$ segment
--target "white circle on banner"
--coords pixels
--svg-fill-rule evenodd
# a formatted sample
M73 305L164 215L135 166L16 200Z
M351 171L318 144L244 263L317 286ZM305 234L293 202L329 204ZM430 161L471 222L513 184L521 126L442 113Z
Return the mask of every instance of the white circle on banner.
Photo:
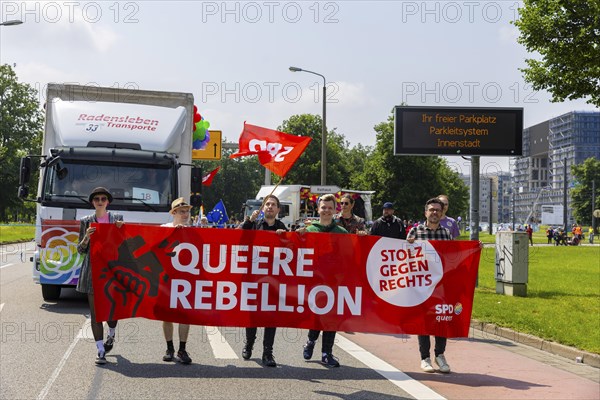
M434 247L427 241L417 241L412 244L402 240L381 237L372 248L367 259L367 275L370 286L377 296L386 302L397 306L408 307L419 305L428 299L443 276L443 269L440 257Z

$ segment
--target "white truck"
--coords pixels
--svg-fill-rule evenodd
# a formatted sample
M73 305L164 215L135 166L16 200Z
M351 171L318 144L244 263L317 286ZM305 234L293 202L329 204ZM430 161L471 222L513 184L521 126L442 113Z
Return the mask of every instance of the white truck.
M192 94L184 93L132 90L49 83L47 90L45 127L41 155L29 155L21 160L19 196L27 201L32 158L40 158L40 171L36 202L36 250L33 257L33 280L41 285L43 299L58 300L62 287L73 287L77 283L83 258L77 251L79 219L94 212L87 195L97 186L107 187L114 199L108 209L122 214L126 222L156 224L168 222L171 201L179 197L189 198L191 177L191 151L194 98Z
M354 196L355 202L353 212L367 221L372 221L373 217L372 214L371 199L374 191L361 191L346 189L342 189L336 186L300 185L281 185L277 186L269 185L263 185L254 199L247 200L244 207L244 215L249 216L262 205L262 201L268 194L274 194L280 200L281 206L279 217L288 227L302 222L308 218L313 218L318 216L316 212L316 201L318 197L324 194L333 194L342 195L348 193Z

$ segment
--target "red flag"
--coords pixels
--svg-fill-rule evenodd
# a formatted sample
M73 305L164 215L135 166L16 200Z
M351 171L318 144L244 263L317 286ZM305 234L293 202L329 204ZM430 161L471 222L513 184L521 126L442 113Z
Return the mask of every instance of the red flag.
M210 186L212 183L212 181L215 176L218 172L220 168L221 167L217 167L216 169L212 171L208 174L202 177L202 185L206 186Z
M239 140L239 149L237 153L231 155L230 158L234 158L251 155L258 155L261 165L283 178L301 155L312 139L308 137L296 136L265 128L244 123L244 128Z

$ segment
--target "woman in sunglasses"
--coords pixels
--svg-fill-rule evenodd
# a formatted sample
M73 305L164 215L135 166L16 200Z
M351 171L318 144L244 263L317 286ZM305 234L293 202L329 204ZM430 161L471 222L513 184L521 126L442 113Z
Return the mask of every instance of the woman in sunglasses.
M109 330L107 340L103 344L103 322L97 322L95 317L94 298L89 250L90 237L94 234L96 228L89 226L93 223L114 223L117 227L121 227L123 223L123 217L119 214L108 212L107 207L113 199L109 191L103 187L96 187L89 196L89 201L93 206L95 210L94 214L84 217L80 221L79 243L77 249L80 254L84 254L80 275L77 285L76 290L87 294L90 311L91 326L98 353L96 360L96 364L106 364L105 354L112 350L114 344L115 332L117 321L108 321Z
M340 202L341 206L341 212L335 216L335 221L337 225L342 227L350 233L359 234L357 235L363 236L367 234L365 226L365 220L357 216L353 213L354 200L351 194L344 194L341 198Z

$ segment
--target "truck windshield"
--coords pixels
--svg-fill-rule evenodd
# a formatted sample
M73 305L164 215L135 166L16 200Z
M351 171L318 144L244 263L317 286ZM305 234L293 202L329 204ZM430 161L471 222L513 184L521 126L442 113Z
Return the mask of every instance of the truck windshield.
M117 209L121 208L134 209L152 209L156 211L164 211L168 209L172 200L175 186L173 170L171 168L152 165L120 165L96 164L92 165L70 160L62 160L46 170L43 191L42 203L62 203L66 206L71 204L75 207L81 207L83 202L87 204L89 194L95 187L102 186L107 188L114 198L110 208Z

